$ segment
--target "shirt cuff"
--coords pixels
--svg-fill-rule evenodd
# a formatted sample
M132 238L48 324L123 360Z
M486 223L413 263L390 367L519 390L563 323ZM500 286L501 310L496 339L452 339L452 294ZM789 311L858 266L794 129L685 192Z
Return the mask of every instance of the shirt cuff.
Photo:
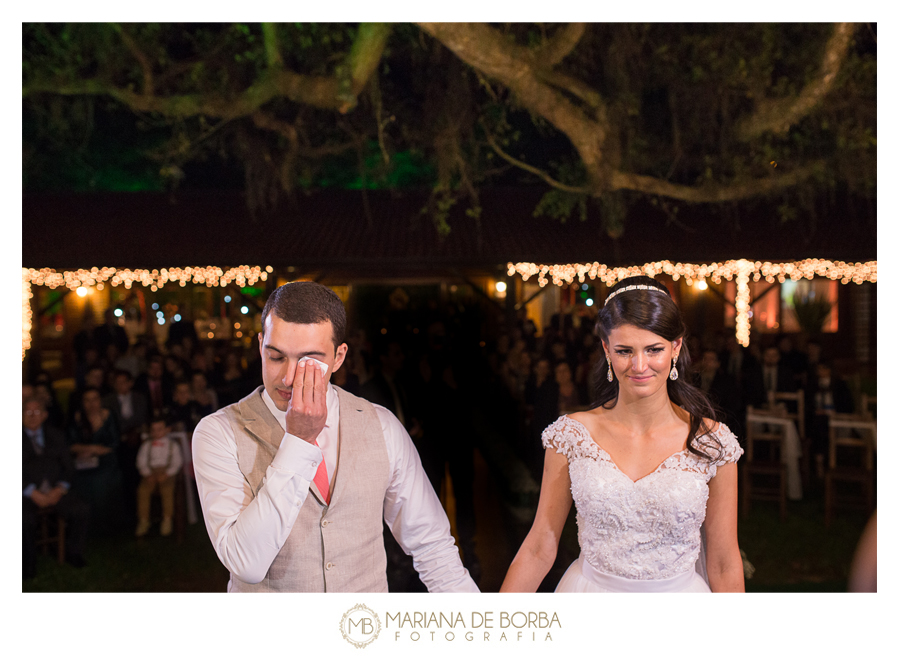
M285 433L280 446L271 464L273 468L298 474L307 481L312 481L320 464L324 458L322 451L319 447L291 434Z
M30 498L31 495L36 488L37 488L35 484L29 484L24 490L23 494L25 498Z

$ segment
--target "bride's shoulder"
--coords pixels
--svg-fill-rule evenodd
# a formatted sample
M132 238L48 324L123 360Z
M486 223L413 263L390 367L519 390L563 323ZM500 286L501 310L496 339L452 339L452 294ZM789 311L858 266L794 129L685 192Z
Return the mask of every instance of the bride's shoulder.
M725 423L705 418L703 424L707 431L700 440L700 449L708 454L720 464L736 461L743 454L743 450L737 437Z
M584 412L578 412L568 415L562 415L542 432L542 443L545 448L555 448L558 452L569 453L574 448L590 438L590 434L584 422Z

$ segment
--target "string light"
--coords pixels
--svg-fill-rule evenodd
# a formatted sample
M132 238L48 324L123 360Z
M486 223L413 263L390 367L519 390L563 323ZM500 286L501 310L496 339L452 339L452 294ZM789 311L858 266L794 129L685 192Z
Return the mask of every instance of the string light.
M266 281L274 269L270 266L264 267L243 265L227 269L212 266L204 267L164 268L160 270L103 268L83 269L59 272L49 268L22 268L23 296L23 308L22 315L23 327L22 360L31 345L32 314L30 301L33 286L46 286L52 289L64 286L83 297L94 289L103 290L105 285L120 286L130 289L136 283L157 292L168 284L176 284L184 288L189 282L196 285L204 284L208 287L225 287L233 282L240 287L253 286L259 281Z
M33 297L32 284L23 275L22 286L22 359L24 360L27 351L31 346L32 313L31 306L31 298Z
M597 262L581 264L562 264L508 263L507 272L509 276L517 274L525 281L536 275L538 284L542 288L551 282L557 286L570 285L576 280L583 283L586 276L592 279L598 279L610 286L625 278L638 275L654 277L660 274L669 275L675 282L683 277L689 286L699 283L705 285L708 278L718 285L723 280L736 280L737 290L735 302L736 312L736 340L745 347L749 344L750 322L750 297L749 280L757 282L763 279L770 283L804 279L811 280L816 276L841 281L844 285L852 282L857 284L877 282L877 260L863 263L850 263L820 259L775 263L739 259L721 263L699 264L674 263L670 261L661 261L646 263L642 266L612 267Z
M137 283L155 290L160 290L167 284L177 284L182 287L189 283L225 287L233 282L241 287L252 286L258 281L266 281L272 270L271 266L264 268L257 266L239 266L224 270L218 267L164 268L160 270L101 268L84 269L60 272L47 268L38 269L30 268L23 268L23 278L35 285L43 285L53 288L64 286L72 290L82 287L88 290L95 287L101 289L104 284L108 283L114 286L123 285L128 288Z

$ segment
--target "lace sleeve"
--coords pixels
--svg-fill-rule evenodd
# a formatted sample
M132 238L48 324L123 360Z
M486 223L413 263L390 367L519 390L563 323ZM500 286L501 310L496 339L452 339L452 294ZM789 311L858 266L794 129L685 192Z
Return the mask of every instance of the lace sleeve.
M545 429L542 435L542 443L545 448L554 448L557 452L566 456L569 461L580 458L599 457L596 445L582 424L564 415Z
M722 448L722 454L716 462L716 466L722 466L728 463L733 463L738 461L744 451L739 444L737 437L730 430L727 426L721 423L715 433L721 444Z
M544 448L553 448L559 453L569 457L571 450L571 445L572 441L571 432L567 431L567 418L562 416L544 429L542 436L542 444Z

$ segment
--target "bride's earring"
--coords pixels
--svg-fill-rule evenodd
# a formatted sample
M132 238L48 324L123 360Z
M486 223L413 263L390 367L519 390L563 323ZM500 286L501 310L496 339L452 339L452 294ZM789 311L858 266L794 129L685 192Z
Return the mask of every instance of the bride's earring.
M606 357L608 364L608 369L607 380L612 383L614 379L612 365L611 367L611 362L608 354L607 353Z
M677 359L677 355L673 357L672 368L669 375L669 379L673 381L677 380L679 376L676 366Z

